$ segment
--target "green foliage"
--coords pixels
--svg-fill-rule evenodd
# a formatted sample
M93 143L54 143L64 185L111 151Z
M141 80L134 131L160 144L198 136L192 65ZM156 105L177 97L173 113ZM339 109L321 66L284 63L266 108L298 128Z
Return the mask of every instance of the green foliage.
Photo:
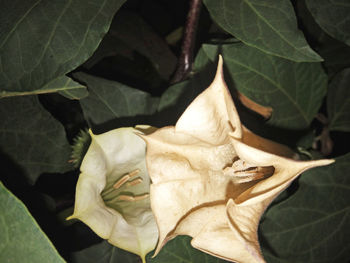
M308 262L312 263L315 262L347 262L350 250L348 245L350 241L350 209L349 205L350 185L349 168L350 154L348 154L337 159L335 163L329 166L320 168L316 168L306 172L302 175L299 181L299 189L294 195L287 200L271 207L266 214L261 227L262 238L268 243L265 252L268 262L291 262L295 263Z
M15 1L3 1L0 13L1 18L0 29L0 52L1 56L0 83L2 95L10 95L14 92L38 93L48 83L66 74L88 59L96 48L107 31L115 13L126 0L105 0L99 3L92 1L72 0L58 0L47 2L33 0L25 1L17 0ZM56 87L57 90L66 88L62 87Z
M348 0L339 0L335 1L327 0L306 0L307 6L316 21L324 31L333 37L349 45L350 45L350 15L349 17L350 7Z
M175 239L170 241L161 251L157 256L153 258L149 257L147 262L154 263L159 263L163 262L176 263L199 262L210 263L224 263L229 261L222 260L216 257L203 253L198 250L194 249L190 244L191 238L186 236L180 236Z
M298 63L266 54L254 48L241 44L231 44L220 47L216 45L204 45L203 49L211 60L216 60L218 52L222 53L225 63L237 89L252 100L262 105L272 107L273 111L272 116L269 122L278 127L292 129L302 129L308 127L319 109L326 91L327 77L319 63Z
M329 116L330 123L329 125L331 130L350 131L350 88L349 90L350 82L350 69L348 68L340 72L334 77L330 83L329 88L327 99L328 112Z
M65 262L58 253L50 241L46 236L32 217L27 209L22 202L15 197L11 192L6 189L4 185L0 181L0 227L1 231L0 240L0 261L3 262L50 262L54 263Z
M80 84L74 81L70 78L65 76L60 77L56 78L44 85L43 87L36 90L28 91L9 92L5 91L0 91L0 98L3 97L19 96L28 95L40 94L58 92L62 95L70 99L79 99L85 97L88 93L86 88Z
M157 71L160 77L165 80L168 80L175 68L176 64L176 58L165 41L148 25L141 16L134 12L125 10L120 10L113 21L109 31L96 52L84 65L88 67L91 67L106 57L119 56L134 61L137 56L143 56L150 60L151 64ZM139 74L143 74L140 70L132 71L124 65L114 65L125 74L132 76ZM147 68L144 73L150 74L151 70Z
M307 43L301 31L298 30L297 23L292 4L287 0L274 1L274 0L261 1L257 0L203 0L207 7L215 22L219 24L222 28L232 35L246 44L261 50L266 53L299 62L305 61L312 62L322 61L322 59L318 54L313 51Z
M138 115L149 115L155 112L158 104L158 98L151 97L148 93L135 89L129 87L120 83L104 79L98 78L82 73L78 73L74 75L80 81L85 83L89 89L89 96L79 101L81 105L84 113L85 119L90 122L92 127L123 117L134 117Z
M131 263L138 262L139 258L137 255L129 253L114 246L113 246L106 241L101 242L101 243L91 246L90 247L74 253L72 257L72 263L93 263L97 262L101 263L120 262Z
M16 97L1 99L0 104L0 117L2 125L0 131L0 148L13 159L16 163L20 165L30 183L34 183L41 173L45 172L50 173L59 172L63 173L73 168L68 162L70 155L70 146L66 138L64 127L47 112L40 103L36 96Z
M323 144L334 146L327 158L337 158L333 165L305 172L265 213L259 232L260 242L267 262L297 263L302 262L346 262L350 257L349 242L349 160L350 105L349 101L350 65L350 26L349 5L347 0L268 1L252 0L204 0L198 28L192 71L182 83L170 83L181 49L178 32L184 29L188 0L171 1L153 0L144 1L108 0L99 1L67 0L38 1L32 0L4 0L0 12L0 157L1 166L0 179L9 189L0 184L0 262L64 262L29 212L49 231L55 245L67 262L140 262L139 257L99 240L93 232L78 223L70 225L50 220L71 209L79 170L71 161L79 163L89 138L78 132L90 128L97 134L121 127L147 124L158 126L173 125L192 100L210 84L214 76L219 53L224 57L225 77L244 124L255 133L282 140L294 149L300 148L304 158L321 158ZM154 259L150 252L146 262L196 262L218 263L223 261L192 248L189 237L177 237L169 242ZM240 102L237 91L260 105L272 107L272 117L265 119ZM50 202L50 209L36 204L38 195L45 195ZM20 195L30 212L24 206L9 190ZM165 41L175 33L178 37L170 42ZM317 122L319 112L327 118Z
M191 238L186 236L180 236L175 239L166 244L166 245L156 257L153 257L153 252L150 252L147 257L147 262L152 263L186 263L190 262L217 263L223 263L228 261L222 260L201 252L193 248L190 244ZM101 263L108 262L120 262L133 263L137 262L138 258L136 255L129 253L111 245L108 242L104 241L81 251L74 253L72 263L90 263L97 262Z

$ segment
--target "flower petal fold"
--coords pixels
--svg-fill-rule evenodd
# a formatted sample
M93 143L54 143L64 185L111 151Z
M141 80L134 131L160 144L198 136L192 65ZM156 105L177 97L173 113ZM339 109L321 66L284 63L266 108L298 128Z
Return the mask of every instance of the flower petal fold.
M228 133L232 132L236 138L240 138L242 134L240 119L227 86L224 80L223 67L223 61L220 55L216 75L212 84L193 101L178 120L176 124L176 132L182 132L214 145L218 145L226 142Z
M90 132L92 139L91 144L85 156L81 166L81 173L79 177L76 189L76 196L74 214L67 219L77 218L86 224L99 236L107 240L113 245L139 255L145 263L145 255L155 247L158 237L157 227L150 206L150 202L148 197L150 181L146 167L145 160L145 142L137 135L143 132L133 128L121 128L99 135L95 135Z
M152 181L150 194L151 206L159 229L159 239L155 254L171 239L179 235L188 235L192 237L192 246L207 253L226 260L241 263L253 263L264 262L259 245L257 231L261 216L273 199L304 171L313 167L330 164L334 160L323 160L302 162L294 160L295 155L289 148L254 134L242 125L233 101L223 78L222 59L220 56L217 72L213 83L192 102L174 126L164 127L147 136L141 136L147 143L146 160L149 174Z

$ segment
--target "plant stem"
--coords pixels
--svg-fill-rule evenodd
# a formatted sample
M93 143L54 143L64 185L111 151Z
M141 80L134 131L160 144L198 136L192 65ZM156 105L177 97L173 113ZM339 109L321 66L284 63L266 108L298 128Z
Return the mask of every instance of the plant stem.
M334 145L329 133L329 126L328 128L329 122L327 118L327 117L320 113L316 115L316 119L321 122L321 123L323 126L322 130L321 135L316 138L316 140L319 140L321 144L321 147L320 152L325 156L326 156L332 153Z
M190 0L189 12L188 13L184 32L181 49L181 53L178 61L176 70L170 82L172 84L179 82L186 79L192 68L193 58L193 51L194 47L197 28L201 7L203 0Z

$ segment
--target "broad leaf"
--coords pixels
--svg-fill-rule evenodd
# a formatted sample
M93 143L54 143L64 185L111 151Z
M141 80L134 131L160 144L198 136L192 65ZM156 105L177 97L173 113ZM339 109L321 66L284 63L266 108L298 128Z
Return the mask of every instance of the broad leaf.
M79 251L72 254L72 263L97 263L95 262L102 263L136 263L140 262L140 258L136 255L123 250L111 245L106 240L100 243Z
M86 66L90 67L106 56L120 55L135 60L133 52L136 52L148 58L163 79L168 80L175 68L176 64L176 58L163 38L157 35L151 27L146 22L142 17L135 13L125 10L120 10L115 17L108 33L95 53L85 64Z
M289 0L281 0L277 1L273 0L264 1L256 0L204 0L205 3L214 21L220 25L225 30L241 41L248 45L256 48L264 52L298 62L303 62L307 61L312 62L322 61L322 58L309 47L301 31L298 30L296 17L294 13L293 6Z
M152 258L154 252L150 252L147 256L147 263L197 263L221 263L228 262L212 256L211 256L193 248L190 244L190 237L184 236L179 236L167 243L166 245L156 257ZM73 253L72 258L72 263L93 263L97 262L102 263L117 263L121 262L130 263L139 263L139 257L131 253L125 251L113 246L106 241L100 243L80 251Z
M87 88L74 81L70 78L65 76L61 76L51 81L44 86L37 90L28 91L10 92L4 91L0 91L0 98L5 97L17 96L30 95L48 93L58 92L62 95L70 99L79 99L88 95Z
M191 238L187 236L179 236L174 239L168 242L165 246L156 257L152 258L153 252L149 253L147 261L149 263L166 263L164 262L171 263L222 263L229 262L209 255L193 248L190 243Z
M324 60L323 66L324 66L328 74L331 75L338 72L343 69L350 66L350 47L344 43L328 35L317 23L308 9L306 5L306 1L296 1L296 9L298 10L298 14L299 24L303 26L303 31L308 38L313 40L316 50Z
M331 39L331 40L322 45L323 46L319 49L319 53L321 54L325 61L324 60L324 65L329 75L336 73L345 68L350 66L350 46L348 46L341 42L333 39Z
M329 121L329 126L330 130L345 131L345 132L350 131L350 88L349 90L350 84L350 67L342 71L336 75L334 77L330 83L329 88L327 99L327 106Z
M336 159L335 163L327 167L317 168L304 173L299 180L299 189L295 194L285 201L272 207L267 212L261 227L262 237L267 243L265 254L269 262L303 263L308 262L312 263L347 262L350 257L350 248L348 244L350 243L350 208L349 204L350 186L349 168L350 154L344 156Z
M63 126L48 113L42 106L36 96L27 96L25 97L14 97L1 99L0 104L0 117L1 121L0 136L0 149L19 164L25 172L30 182L34 183L40 174L45 172L52 173L63 173L73 168L68 162L70 157L70 146L66 138L66 134Z
M321 28L330 35L335 38L345 43L350 46L350 15L349 17L350 9L350 5L348 0L306 0L306 4L312 15Z
M24 92L28 93L43 89L46 84L66 74L84 62L94 51L107 31L115 13L126 0L105 0L100 2L77 0L66 0L40 1L30 0L26 1L18 0L13 1L7 0L2 3L0 14L0 55L0 86L2 91L7 93L16 92Z
M129 87L120 83L96 77L83 73L78 73L74 75L79 81L85 82L89 90L89 96L88 96L80 101L86 119L90 122L92 126L96 125L100 125L117 118L128 117L134 117L140 115L149 115L155 112L158 105L159 99L151 97L148 93L135 89ZM132 124L136 125L137 123Z
M22 202L16 198L13 194L6 189L4 185L0 182L0 234L0 262L48 262L52 263L61 262L65 262L58 253L50 241L43 232L38 225Z
M302 129L308 127L321 105L324 96L326 92L327 78L320 64L318 63L298 63L266 54L254 48L241 44L222 45L220 51L224 57L224 61L237 89L246 96L252 100L264 106L269 106L273 108L272 116L269 122L277 127L291 129ZM214 45L204 45L203 48L211 60L216 60L219 47Z

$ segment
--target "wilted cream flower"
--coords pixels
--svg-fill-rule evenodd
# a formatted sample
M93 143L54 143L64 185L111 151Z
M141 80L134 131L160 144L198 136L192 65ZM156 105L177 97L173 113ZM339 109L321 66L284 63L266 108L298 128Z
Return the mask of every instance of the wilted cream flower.
M192 102L177 122L175 127L166 127L158 130L152 134L143 137L147 143L147 151L146 158L149 174L152 180L150 193L151 205L159 230L159 241L156 251L156 255L167 241L179 235L188 235L192 237L192 246L212 255L231 261L245 263L264 262L258 241L257 230L261 215L276 196L284 190L302 172L313 167L330 164L333 160L297 161L286 157L294 155L288 148L255 135L242 125L231 97L223 78L222 59L220 58L216 76L212 84Z
M149 188L150 180L146 169L145 160L145 142L135 133L142 134L142 131L132 128L119 128L100 135L95 135L90 131L92 142L85 156L81 166L81 172L76 189L76 196L74 214L67 219L77 218L86 224L99 236L107 240L113 245L136 254L140 256L145 263L145 257L148 252L154 249L158 236L157 227L150 207L149 194Z

